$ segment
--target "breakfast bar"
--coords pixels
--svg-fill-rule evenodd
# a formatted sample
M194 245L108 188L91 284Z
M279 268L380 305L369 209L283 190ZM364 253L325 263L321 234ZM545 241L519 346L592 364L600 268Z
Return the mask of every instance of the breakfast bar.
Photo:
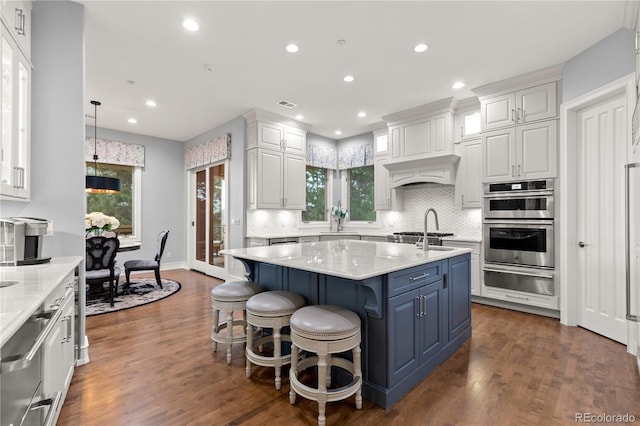
M327 304L341 306L359 314L362 324L362 353L363 397L385 408L390 407L461 346L471 335L470 262L470 250L465 248L431 247L427 252L410 244L348 240L331 241L223 250L222 254L234 257L245 265L247 278L259 284L266 290L285 290L301 294L308 304Z

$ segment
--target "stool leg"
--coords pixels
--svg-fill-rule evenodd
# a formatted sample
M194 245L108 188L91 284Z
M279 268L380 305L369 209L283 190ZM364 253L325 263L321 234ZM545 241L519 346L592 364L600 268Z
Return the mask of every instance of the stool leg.
M361 362L361 353L360 344L353 349L352 354L353 354L354 376L360 377L360 383L362 383ZM362 409L362 397L361 384L355 394L356 408L358 409Z
M246 347L245 352L247 353L253 350L253 326L247 322L246 327ZM252 368L252 364L247 354L246 359L246 376L251 378Z
M326 386L328 389L331 385L332 379L331 373L332 361L332 357L333 356L329 355L327 357L327 365L326 382Z
M295 377L297 378L298 351L298 347L292 343L291 346L291 355L290 374L289 372L290 378L291 383L291 378ZM290 392L289 394L290 404L295 404L296 394L292 386L290 384Z
M212 335L218 333L219 331L219 310L215 308L213 308L213 312L212 331ZM216 352L217 350L217 342L214 340L212 343L213 351Z
M327 390L326 386L327 364L327 353L318 353L317 371L318 381L318 391L317 395L318 401L318 408L319 412L318 419L318 426L324 426L326 423L326 419L325 414L326 410Z
M282 363L281 354L281 329L276 326L273 330L274 348L274 353L273 357L275 370L275 386L276 390L281 390L281 367Z
M233 312L227 312L226 320L227 324L227 333L226 337L227 353L227 364L231 364L232 353L233 331Z

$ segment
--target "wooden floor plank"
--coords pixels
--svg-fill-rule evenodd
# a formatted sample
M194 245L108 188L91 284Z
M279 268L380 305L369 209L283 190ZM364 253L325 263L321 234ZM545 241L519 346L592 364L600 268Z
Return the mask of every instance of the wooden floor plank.
M223 344L215 354L211 349L210 330L211 325L210 290L221 281L192 271L163 271L163 277L181 282L182 290L167 299L133 309L87 318L87 333L90 343L90 363L77 368L59 419L58 425L286 425L316 425L317 405L300 397L292 407L288 398L288 375L284 373L282 390L276 391L273 385L273 370L255 366L251 379L245 376L243 347L234 345L232 366L226 365L226 350ZM328 425L430 425L453 424L476 425L553 425L574 424L576 413L620 415L630 413L640 422L640 381L634 359L622 345L580 328L561 326L557 320L498 308L473 304L473 337L406 396L387 411L365 400L362 410L356 410L353 399L327 404Z

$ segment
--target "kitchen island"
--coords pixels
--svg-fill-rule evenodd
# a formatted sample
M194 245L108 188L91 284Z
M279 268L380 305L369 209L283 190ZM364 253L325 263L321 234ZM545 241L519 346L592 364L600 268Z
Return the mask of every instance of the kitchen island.
M245 264L247 278L258 283L266 290L283 290L296 292L304 296L308 304L330 304L344 307L358 313L362 322L362 347L363 397L387 409L415 386L462 345L471 335L470 274L470 250L463 248L433 247L427 253L409 244L347 240L332 241L224 250L221 254L232 256Z

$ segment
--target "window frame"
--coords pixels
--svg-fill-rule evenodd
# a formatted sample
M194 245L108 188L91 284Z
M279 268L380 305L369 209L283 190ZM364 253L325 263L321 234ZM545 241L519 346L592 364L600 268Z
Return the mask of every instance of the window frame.
M345 169L341 171L341 204L346 207L349 212L351 211L350 200L351 196L350 169ZM375 215L375 221L353 221L350 214L346 217L345 225L350 225L354 227L369 228L380 228L380 223L379 225L380 216L375 208L375 203L373 211ZM374 167L372 164L365 166ZM374 174L374 186L375 184L375 172Z
M141 183L142 167L138 166L129 166L123 165L132 168L132 235L118 235L118 237L121 241L125 240L129 242L140 243L142 242L142 229L141 225L142 221L141 202ZM124 166L122 165L103 163L99 163L99 167L109 167L113 165L118 166ZM93 165L93 161L85 161L85 168L88 165ZM88 213L88 207L86 203L86 195L85 197L85 212Z
M304 228L308 229L319 228L326 228L330 226L330 215L327 211L330 209L333 198L334 190L334 176L335 170L327 168L324 169L327 170L327 178L325 194L325 207L326 205L325 220L323 221L302 221L302 210L298 215L298 228ZM305 172L306 174L306 167Z

